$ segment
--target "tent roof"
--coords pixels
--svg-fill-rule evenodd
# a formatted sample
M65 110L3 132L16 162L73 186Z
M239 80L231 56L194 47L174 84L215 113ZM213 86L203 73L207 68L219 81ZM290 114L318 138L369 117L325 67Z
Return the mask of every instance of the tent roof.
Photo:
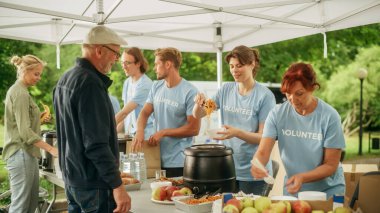
M182 51L201 52L216 52L219 47L226 52L238 45L256 46L313 34L380 22L380 0L257 0L253 1L241 0L102 0L0 0L0 37L5 38L60 45L80 43L90 28L98 23L103 23L116 31L126 39L130 46L137 46L143 49L154 49L167 46L174 46ZM220 29L220 34L216 30Z

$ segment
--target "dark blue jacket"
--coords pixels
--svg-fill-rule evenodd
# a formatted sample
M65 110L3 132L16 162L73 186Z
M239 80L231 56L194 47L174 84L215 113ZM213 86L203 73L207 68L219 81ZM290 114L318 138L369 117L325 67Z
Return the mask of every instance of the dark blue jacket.
M65 184L74 187L79 187L87 189L102 188L110 188L114 189L122 184L118 167L118 157L119 153L113 108L108 95L108 87L113 83L107 76L101 73L87 60L83 58L77 58L75 66L61 77L56 86L53 93L53 99L57 125L57 135L59 155L59 162Z

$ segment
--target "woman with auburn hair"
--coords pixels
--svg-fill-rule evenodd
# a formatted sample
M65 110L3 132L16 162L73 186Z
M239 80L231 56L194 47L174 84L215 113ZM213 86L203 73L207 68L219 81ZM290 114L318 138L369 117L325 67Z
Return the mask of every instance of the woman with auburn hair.
M38 204L39 182L39 173L38 160L41 156L40 152L40 148L45 150L50 153L55 157L59 155L57 149L46 143L41 139L40 124L42 115L38 107L29 93L28 88L35 85L40 81L43 69L46 63L35 56L31 55L26 55L21 57L15 55L11 59L11 63L17 67L17 80L7 91L5 103L5 113L4 122L5 132L3 158L6 162L6 167L9 173L11 193L11 203L9 212L34 212ZM51 118L44 116L42 119L46 118L45 122Z
M231 52L227 54L225 60L229 65L231 74L236 82L226 83L218 90L216 95L211 98L216 104L216 109L221 110L221 120L225 131L217 132L223 136L214 139L223 141L223 144L233 149L233 155L237 179L236 184L238 190L248 194L253 193L257 195L262 195L268 185L261 179L254 180L249 171L251 165L250 160L256 151L260 141L264 125L265 120L269 112L275 105L275 98L272 92L266 87L255 80L256 75L259 67L259 54L257 50L242 45L234 48ZM206 100L204 94L199 93L195 98L195 104L193 110L194 117L200 118L206 115L205 106ZM272 172L272 164L268 162L267 169Z
M345 146L345 141L343 135L340 116L336 110L324 101L314 96L314 91L320 87L316 79L316 74L310 64L302 63L296 63L291 65L285 73L282 80L281 90L286 96L288 100L282 104L275 107L270 113L266 121L262 138L257 152L254 157L263 163L267 162L276 140L278 140L280 155L287 174L284 181L284 194L296 195L302 191L318 191L325 192L329 198L336 194L345 194L345 182L342 168L340 162L341 153ZM252 166L251 171L252 175L257 178L262 178L268 175L255 166Z

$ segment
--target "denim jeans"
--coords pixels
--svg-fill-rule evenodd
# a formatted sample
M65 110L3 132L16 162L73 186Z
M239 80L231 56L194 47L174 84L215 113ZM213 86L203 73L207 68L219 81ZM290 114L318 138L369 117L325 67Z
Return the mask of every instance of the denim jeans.
M262 195L265 190L267 186L266 182L264 181L237 181L236 180L237 184L238 191L242 191L246 194L250 194L252 193L255 195Z
M113 193L112 189L100 189L96 188L92 189L86 189L68 186L69 185L65 185L65 192L67 197L68 205L68 213L89 213L87 212L95 213L112 213L115 208L116 210L116 204L113 197Z
M11 204L8 212L27 213L34 213L38 205L39 181L39 171L37 158L32 156L22 149L20 149L9 158L7 159L6 163L6 167L8 171L9 175L10 184L11 192Z

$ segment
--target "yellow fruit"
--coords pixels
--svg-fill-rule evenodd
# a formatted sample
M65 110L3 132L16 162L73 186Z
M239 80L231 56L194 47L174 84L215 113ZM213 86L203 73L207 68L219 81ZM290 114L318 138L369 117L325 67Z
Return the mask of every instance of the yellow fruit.
M43 122L51 116L50 111L50 110L49 106L48 106L44 104L42 104L43 108L44 108L44 112L42 112L40 119L41 124Z

